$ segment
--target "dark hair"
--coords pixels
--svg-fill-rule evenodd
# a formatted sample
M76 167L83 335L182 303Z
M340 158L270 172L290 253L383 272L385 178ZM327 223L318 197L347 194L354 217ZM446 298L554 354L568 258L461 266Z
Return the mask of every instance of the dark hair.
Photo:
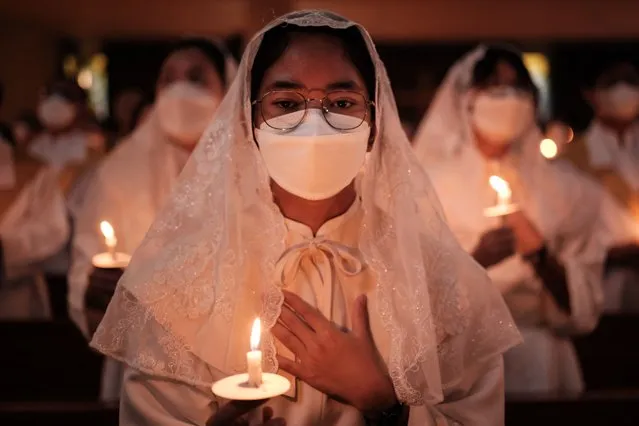
M584 68L584 75L582 83L582 86L587 89L591 89L595 87L603 75L614 68L624 65L630 65L637 70L637 64L628 55L613 53L603 54L595 55L592 61L588 61L587 65Z
M88 99L86 92L73 80L69 79L62 80L59 80L54 82L47 87L46 92L49 95L57 94L74 103L79 104L86 104Z
M24 123L28 126L30 130L36 133L42 131L43 127L38 118L36 113L31 111L24 111L19 115L15 121L16 122Z
M297 33L319 35L325 35L338 38L342 42L345 52L363 78L368 94L369 99L374 99L376 83L375 68L368 49L360 31L354 27L343 29L335 29L328 27L302 27L290 24L283 24L266 32L255 57L251 71L251 98L255 99L261 85L266 72L282 55L290 42L291 34Z
M131 130L133 130L140 124L140 120L145 109L153 104L153 100L151 96L144 95L143 96L132 111L131 124Z
M515 70L517 78L516 86L527 91L531 92L536 100L538 95L538 90L533 81L523 61L521 54L517 51L511 48L503 46L490 46L486 51L484 57L477 62L473 70L471 84L475 87L486 87L497 69L498 64L503 62L509 65Z
M182 39L173 44L166 56L167 58L172 54L178 51L193 49L197 49L206 56L209 61L215 68L219 75L223 85L226 86L226 55L216 43L204 38L193 37Z
M4 99L4 86L1 81L0 84L0 106L2 106Z

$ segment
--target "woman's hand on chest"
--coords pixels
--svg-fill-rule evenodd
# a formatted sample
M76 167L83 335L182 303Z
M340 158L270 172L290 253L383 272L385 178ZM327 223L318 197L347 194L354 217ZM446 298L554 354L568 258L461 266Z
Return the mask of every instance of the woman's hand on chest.
M285 292L285 302L279 320L273 328L274 335L296 355L296 361L278 356L280 368L302 380L318 390L339 400L344 401L364 412L387 409L397 403L393 385L385 366L375 347L370 329L366 296L360 296L354 302L352 310L352 331L346 331L340 328L323 316L320 312L293 293Z

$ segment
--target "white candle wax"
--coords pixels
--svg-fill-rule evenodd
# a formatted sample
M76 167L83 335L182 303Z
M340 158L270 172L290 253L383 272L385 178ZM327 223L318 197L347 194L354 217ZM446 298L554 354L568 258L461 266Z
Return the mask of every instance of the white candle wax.
M251 351L247 352L248 382L251 387L260 387L262 384L262 353L259 349L261 330L261 325L260 320L258 317L253 324L250 339L250 343Z
M252 350L247 353L248 377L248 381L249 385L253 387L257 387L261 386L262 382L262 352L259 350Z

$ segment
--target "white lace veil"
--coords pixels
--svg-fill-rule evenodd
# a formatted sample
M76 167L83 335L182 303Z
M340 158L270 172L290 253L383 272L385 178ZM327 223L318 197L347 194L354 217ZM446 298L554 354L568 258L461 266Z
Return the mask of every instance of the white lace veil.
M204 386L225 375L244 370L252 319L262 316L265 371L277 371L274 340L269 332L278 317L283 299L273 268L285 249L286 228L283 216L272 200L268 174L252 135L250 95L250 71L264 33L277 25L320 26L342 29L354 26L360 30L376 67L376 142L357 184L364 211L358 250L376 278L376 295L379 315L391 340L388 368L400 400L413 404L435 403L443 399L443 388L458 381L468 368L500 353L519 342L519 336L504 303L481 268L460 248L444 221L439 202L402 129L386 71L367 32L361 26L326 11L300 11L278 18L256 35L246 49L235 80L209 128L188 163L167 205L160 213L119 284L114 297L92 343L95 348L144 372ZM257 266L259 276L248 276L248 265Z

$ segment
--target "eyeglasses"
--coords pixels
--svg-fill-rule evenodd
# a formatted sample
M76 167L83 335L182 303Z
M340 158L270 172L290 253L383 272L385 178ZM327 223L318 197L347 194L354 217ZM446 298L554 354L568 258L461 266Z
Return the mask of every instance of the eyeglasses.
M322 98L307 98L299 92L291 90L276 90L267 93L260 99L251 103L259 106L261 117L268 126L274 129L282 131L288 131L292 130L301 124L306 116L310 102L319 102L323 117L330 126L338 130L352 130L362 125L369 114L369 107L374 106L374 102L370 101L362 93L351 91L336 91L328 93Z

